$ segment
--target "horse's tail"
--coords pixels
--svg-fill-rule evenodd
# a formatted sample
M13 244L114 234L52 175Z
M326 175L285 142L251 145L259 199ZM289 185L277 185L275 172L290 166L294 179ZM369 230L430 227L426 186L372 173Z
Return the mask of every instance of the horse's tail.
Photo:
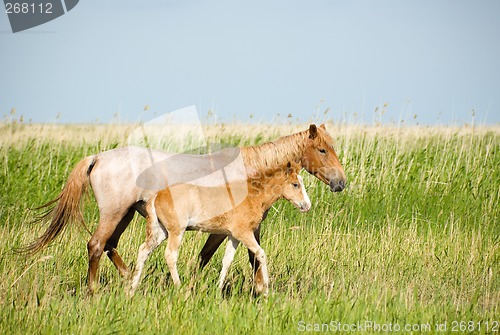
M35 222L50 221L48 228L42 235L30 244L17 250L17 251L31 254L35 254L44 248L58 236L70 222L79 222L87 232L91 233L85 225L81 208L81 201L88 188L89 182L89 176L97 160L97 156L89 156L80 161L72 171L68 179L66 184L58 197L35 209L40 209L50 207L46 212L35 220Z

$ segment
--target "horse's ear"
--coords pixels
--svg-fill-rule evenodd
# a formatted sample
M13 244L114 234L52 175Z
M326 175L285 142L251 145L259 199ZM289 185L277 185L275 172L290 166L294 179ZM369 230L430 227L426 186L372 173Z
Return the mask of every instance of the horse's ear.
M286 174L289 175L291 174L293 170L292 167L291 162L288 162L287 165Z
M317 136L317 128L315 124L311 124L309 128L309 138L312 139L316 138Z
M326 127L324 123L320 125L320 129L321 128L324 130L326 130Z

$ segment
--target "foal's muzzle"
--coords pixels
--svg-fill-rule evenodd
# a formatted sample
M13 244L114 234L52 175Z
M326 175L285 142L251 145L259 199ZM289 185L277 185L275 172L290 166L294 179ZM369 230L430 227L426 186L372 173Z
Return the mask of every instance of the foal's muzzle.
M311 207L311 203L305 202L301 202L299 206L299 210L302 212L307 212L309 211Z
M336 180L331 180L329 185L332 192L340 192L344 190L345 186L345 180L343 179L338 179Z

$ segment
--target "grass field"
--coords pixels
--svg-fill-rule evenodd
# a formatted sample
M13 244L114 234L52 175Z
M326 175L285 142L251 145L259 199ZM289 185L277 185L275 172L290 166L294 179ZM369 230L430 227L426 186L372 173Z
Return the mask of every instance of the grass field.
M262 246L268 255L272 294L266 298L254 298L252 294L252 274L245 250L240 247L228 275L229 290L222 296L216 288L223 248L202 272L196 272L197 255L206 238L203 233L187 232L180 252L179 271L184 284L179 290L173 287L163 255L164 247L157 248L146 264L145 276L135 296L129 300L124 293L124 283L109 260L103 256L100 273L100 289L91 297L86 291L87 250L88 233L72 226L47 249L34 257L18 256L11 249L27 244L47 227L30 224L35 212L28 210L56 197L72 168L84 156L125 144L129 126L71 126L6 124L0 127L0 181L2 186L0 216L0 334L180 334L282 334L316 331L355 330L369 332L399 332L451 333L455 330L479 333L500 332L500 128L457 128L330 126L329 131L336 140L338 153L347 174L348 186L344 192L335 194L306 172L302 172L313 207L309 213L301 214L287 202L279 201L263 224ZM308 126L227 126L215 125L206 130L211 141L237 145L256 144L304 129ZM132 264L145 234L144 219L136 217L125 233L118 248L127 263ZM92 231L98 219L98 211L92 198L85 210L86 223Z

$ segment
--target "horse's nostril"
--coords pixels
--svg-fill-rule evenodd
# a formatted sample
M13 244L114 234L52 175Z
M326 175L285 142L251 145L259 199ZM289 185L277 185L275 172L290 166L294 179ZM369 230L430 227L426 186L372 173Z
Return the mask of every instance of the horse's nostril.
M330 185L332 191L335 192L340 192L344 190L345 186L345 180L341 179L343 180L340 180L336 183L335 183L332 181Z

